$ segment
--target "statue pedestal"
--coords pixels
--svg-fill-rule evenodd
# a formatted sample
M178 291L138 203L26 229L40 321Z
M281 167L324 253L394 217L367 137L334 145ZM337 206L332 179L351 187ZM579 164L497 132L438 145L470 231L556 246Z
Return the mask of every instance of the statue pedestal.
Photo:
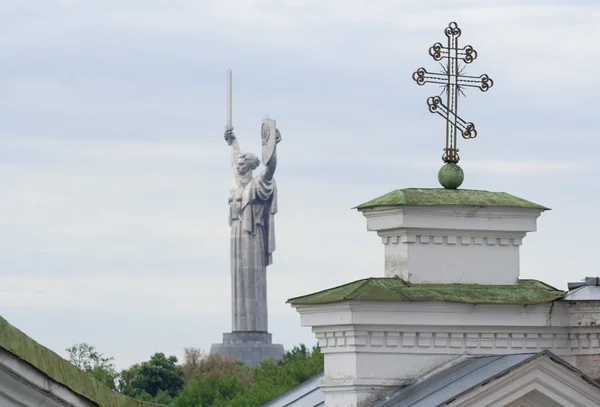
M284 352L283 344L272 344L272 335L266 332L244 331L237 331L239 332L223 333L223 344L212 344L210 354L220 354L224 356L234 356L245 365L249 366L253 366L266 359L271 358L278 360L283 356Z

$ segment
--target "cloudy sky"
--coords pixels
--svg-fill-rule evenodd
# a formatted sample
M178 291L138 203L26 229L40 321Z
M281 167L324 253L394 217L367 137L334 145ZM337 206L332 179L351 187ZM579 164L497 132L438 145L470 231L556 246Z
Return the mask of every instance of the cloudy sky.
M461 103L461 116L477 125L479 137L460 144L466 188L508 192L553 208L539 219L538 232L528 235L521 250L521 277L541 279L564 290L567 282L598 274L594 245L599 224L597 211L600 195L597 112L600 7L596 1L453 1L451 8L446 1L334 0L2 0L0 6L0 311L11 323L61 355L73 343L86 341L116 359L119 369L147 359L156 351L181 356L183 347L208 348L230 329L229 239L227 193L231 175L228 147L222 137L225 121L225 70L234 69L234 125L243 150L260 153L260 121L267 114L276 119L283 137L278 152L279 213L276 218L278 243L269 277L270 330L276 341L288 347L298 343L315 344L310 328L301 328L298 314L284 302L288 298L362 278L383 275L383 247L375 234L366 232L364 217L350 208L389 191L405 187L436 187L444 134L443 120L427 111L426 98L440 93L435 84L419 88L410 77L417 67L437 68L427 51L434 42L445 40L443 30L449 21L457 21L463 30L462 42L475 46L480 56L464 73L475 75L487 72L496 84L487 94L471 88Z

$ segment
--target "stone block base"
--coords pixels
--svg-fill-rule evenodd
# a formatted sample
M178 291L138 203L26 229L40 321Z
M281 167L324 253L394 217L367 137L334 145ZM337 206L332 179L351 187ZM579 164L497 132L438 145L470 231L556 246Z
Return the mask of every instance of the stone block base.
M266 332L233 332L223 334L223 344L212 344L210 354L220 354L226 356L234 356L245 365L249 366L253 366L266 359L271 358L278 360L284 355L284 347L280 344L271 344L271 334Z

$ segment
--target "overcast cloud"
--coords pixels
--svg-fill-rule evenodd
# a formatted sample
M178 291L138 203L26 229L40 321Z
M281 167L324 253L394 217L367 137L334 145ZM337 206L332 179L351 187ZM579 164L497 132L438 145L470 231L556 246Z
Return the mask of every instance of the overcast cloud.
M234 69L234 128L244 150L260 153L260 120L267 114L275 118L284 138L278 150L279 213L276 218L277 250L269 270L269 324L275 340L288 348L298 343L315 344L310 328L301 328L298 314L284 302L289 298L366 277L383 275L383 248L377 235L366 231L364 217L349 208L399 187L436 187L443 144L443 121L427 111L426 98L441 91L433 85L417 87L410 75L421 66L433 71L438 65L427 55L428 46L444 39L443 29L453 20L463 29L462 44L473 44L480 56L465 72L474 75L489 73L496 85L486 94L470 88L461 103L461 116L477 125L479 137L460 144L465 188L504 191L554 208L540 217L538 231L527 236L521 250L521 277L539 279L565 290L567 282L598 274L594 245L597 240L599 187L597 95L600 89L598 78L600 6L594 1L446 1L338 0L29 0L0 2L0 311L11 323L57 353L82 340L115 358L119 369L147 359L156 350L181 357L183 347L194 346L207 349L230 329L229 232L227 221L227 191L231 176L229 149L222 137L225 121L225 69Z

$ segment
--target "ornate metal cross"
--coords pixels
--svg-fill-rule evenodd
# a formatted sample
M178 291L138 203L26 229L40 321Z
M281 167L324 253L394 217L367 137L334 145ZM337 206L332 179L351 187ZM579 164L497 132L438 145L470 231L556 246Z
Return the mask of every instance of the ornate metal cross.
M468 65L477 58L477 53L470 44L459 49L458 40L462 32L455 22L451 22L445 30L445 34L448 39L446 48L439 41L429 48L429 53L437 62L447 58L447 67L442 66L444 73L431 73L420 67L412 76L419 86L428 83L442 84L446 93L446 104L442 103L441 96L429 97L427 101L430 112L438 114L446 119L446 146L442 158L445 163L458 163L459 158L456 138L459 131L464 139L474 138L478 135L473 123L465 121L458 116L458 97L464 87L477 87L484 92L493 86L493 81L485 74L478 77L462 75L463 68L458 67L461 60Z

